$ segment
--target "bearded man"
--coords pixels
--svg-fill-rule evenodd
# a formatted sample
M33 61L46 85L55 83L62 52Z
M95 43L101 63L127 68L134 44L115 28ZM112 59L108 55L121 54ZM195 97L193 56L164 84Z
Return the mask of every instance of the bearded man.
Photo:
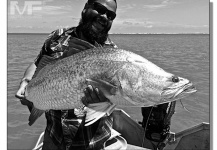
M29 81L31 80L40 61L43 56L46 55L53 57L55 59L59 59L86 50L96 47L118 47L109 39L108 33L116 16L116 12L117 6L116 0L88 0L81 14L81 19L78 26L65 29L59 29L52 32L45 41L41 51L35 60L26 70L24 76L21 81L19 90L17 91L16 96L20 100L23 105L27 105L31 112L32 104L24 99L25 88ZM43 146L42 150L57 150L74 149L72 150L80 149L78 150L87 149L103 149L105 141L109 139L111 134L112 120L110 116L106 116L97 121L93 124L89 126L84 126L85 114L79 110L73 109L71 110L50 110L45 113L47 121L47 124L44 136ZM88 86L88 88L84 91L85 95L84 102L96 102L105 101L106 98L98 93L92 86Z

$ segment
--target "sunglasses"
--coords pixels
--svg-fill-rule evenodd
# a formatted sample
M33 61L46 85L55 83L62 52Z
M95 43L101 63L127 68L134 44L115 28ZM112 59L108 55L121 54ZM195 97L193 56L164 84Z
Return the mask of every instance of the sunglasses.
M95 3L92 3L94 11L95 10L100 14L106 14L108 19L110 20L114 20L116 16L116 12L115 14L114 12L107 9L106 7L99 3L93 2Z

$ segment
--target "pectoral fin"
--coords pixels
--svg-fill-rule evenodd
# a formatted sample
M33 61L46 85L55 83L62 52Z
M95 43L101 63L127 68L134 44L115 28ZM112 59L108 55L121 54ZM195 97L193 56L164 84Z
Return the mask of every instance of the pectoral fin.
M100 89L104 94L105 96L108 95L115 95L117 93L118 89L118 87L106 81L98 79L86 79L87 84L89 84L96 88L96 87Z
M40 110L36 108L35 109L34 105L31 111L31 113L29 117L29 123L28 123L30 127L45 111L44 110Z
M112 113L116 105L114 104L112 104L108 102L103 102L99 103L89 104L85 111L87 112L86 115L85 122L85 126L88 126L92 124L98 120L106 114L109 115Z

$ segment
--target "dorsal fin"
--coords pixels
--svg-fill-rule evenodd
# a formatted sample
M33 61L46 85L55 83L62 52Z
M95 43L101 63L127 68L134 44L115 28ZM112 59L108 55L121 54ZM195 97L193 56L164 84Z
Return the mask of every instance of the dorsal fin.
M43 55L40 61L39 62L39 63L35 72L33 78L35 78L41 69L45 67L47 65L55 62L59 59L57 58L55 58L47 55Z

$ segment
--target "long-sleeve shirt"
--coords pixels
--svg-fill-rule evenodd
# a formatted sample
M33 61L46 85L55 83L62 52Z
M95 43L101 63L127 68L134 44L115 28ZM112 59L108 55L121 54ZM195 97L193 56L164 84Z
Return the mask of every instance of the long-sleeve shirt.
M49 134L55 144L61 144L63 139L66 144L66 148L70 147L74 149L101 149L104 142L110 137L111 133L112 119L109 115L102 118L90 126L86 127L84 124L85 117L81 117L79 118L74 115L74 109L70 110L50 110L45 113L47 121L47 125L46 130ZM117 47L108 37L103 45L96 43L96 41L94 45L83 40L79 39L78 35L76 31L76 27L65 29L59 29L52 32L45 41L41 51L35 60L36 67L39 63L39 62L43 55L47 55L57 59L64 55L68 53L71 55L90 48L97 47L103 47L108 46L116 48Z

